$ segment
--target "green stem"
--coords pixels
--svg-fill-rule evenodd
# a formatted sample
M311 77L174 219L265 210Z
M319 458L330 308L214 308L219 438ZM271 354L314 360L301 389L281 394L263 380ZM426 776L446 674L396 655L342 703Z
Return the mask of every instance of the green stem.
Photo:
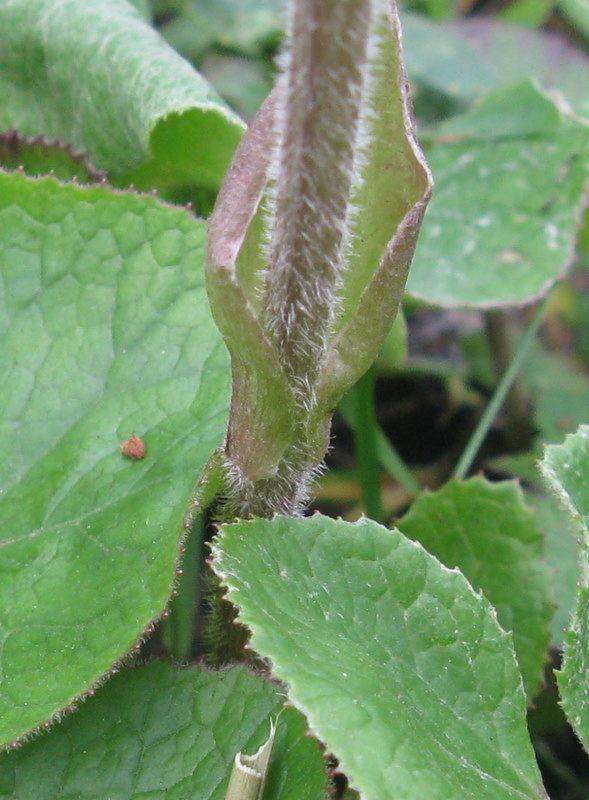
M391 443L375 419L374 423L376 434L375 450L377 458L384 470L414 497L421 492L421 488L411 472ZM357 418L358 402L356 396L358 387L354 386L339 403L338 409L347 424L356 434L358 426Z
M359 473L363 504L366 514L372 519L379 522L383 520L380 479L381 475L377 455L377 425L374 404L374 387L375 381L372 367L365 374L356 384L355 395L356 402L355 417L355 439L357 464Z
M554 774L557 775L566 786L577 791L579 797L585 796L586 786L570 768L557 757L551 748L542 737L537 737L534 742L534 747L537 753Z
M512 361L500 380L490 401L472 435L456 466L453 477L458 480L464 479L473 462L499 411L503 402L519 371L543 319L552 293L550 291L538 308L532 321L518 345Z
M204 515L199 512L186 538L185 549L181 564L182 572L177 583L177 594L171 602L169 616L163 620L163 636L166 647L174 660L180 663L187 663L190 659L190 654L194 635L195 617L200 591L200 577L202 546L202 542L204 530Z
M504 428L507 447L512 451L525 450L533 435L533 427L530 417L530 397L518 376L513 382L505 398L502 415L504 420ZM506 312L501 309L496 309L485 312L485 333L494 363L497 381L509 367L513 356L513 342L510 334L509 323Z
M381 426L377 426L377 455L381 465L391 477L392 477L405 489L412 495L416 496L420 493L421 487L407 466L380 427Z

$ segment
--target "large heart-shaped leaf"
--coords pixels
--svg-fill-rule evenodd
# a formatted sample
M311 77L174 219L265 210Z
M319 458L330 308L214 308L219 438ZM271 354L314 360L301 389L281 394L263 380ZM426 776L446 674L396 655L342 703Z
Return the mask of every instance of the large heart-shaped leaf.
M31 180L20 174L0 174L0 266L2 285L0 312L0 407L2 411L0 481L0 742L7 742L51 716L99 678L134 642L151 619L161 613L170 591L184 514L196 479L224 432L230 382L225 352L208 310L203 274L205 225L182 209L165 206L150 197L111 193L105 188L62 185L50 178ZM134 433L144 440L146 457L134 461L122 455L119 443Z
M508 800L545 797L525 726L525 698L509 635L502 631L488 602L475 593L460 573L445 568L419 545L366 519L353 524L317 516L307 519L254 520L224 527L215 548L214 568L228 586L230 598L240 607L241 620L253 630L252 646L272 660L275 673L290 685L289 697L306 713L312 729L340 759L341 766L365 800L413 800L424 797L434 800Z
M238 666L215 674L198 667L181 671L159 661L115 676L100 691L54 729L18 749L0 755L0 799L5 800L115 800L187 800L223 800L236 753L252 754L268 735L273 719L278 723L266 786L265 800L325 800L326 778L318 742L306 736L306 721L292 708L281 710L284 698L283 688Z

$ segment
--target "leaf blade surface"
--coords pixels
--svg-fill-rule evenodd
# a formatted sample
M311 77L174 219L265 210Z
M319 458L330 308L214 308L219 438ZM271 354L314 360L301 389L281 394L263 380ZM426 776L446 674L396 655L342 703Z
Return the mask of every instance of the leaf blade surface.
M579 578L576 601L570 630L565 635L563 666L557 676L563 707L575 731L587 749L589 745L589 560L588 554L589 542L589 495L587 489L587 477L589 473L589 426L583 424L576 433L568 435L562 445L548 445L540 467L546 480L571 518L574 528L578 534Z
M0 467L0 582L2 687L0 741L7 742L51 716L88 688L133 645L150 621L161 613L171 590L185 512L197 477L224 433L229 398L227 359L207 306L203 270L205 226L182 209L164 206L154 198L112 193L104 187L84 188L0 173L0 249L3 253L0 363L5 378L0 389L0 444L6 456ZM134 432L145 441L146 457L135 462L122 456L120 444Z
M253 647L273 661L275 673L290 684L290 699L306 712L312 728L338 756L342 768L367 800L402 800L424 795L435 799L544 797L525 728L525 705L521 683L508 640L485 601L475 595L462 576L443 567L415 543L366 519L354 525L317 516L302 521L278 517L271 521L256 520L225 527L215 547L214 568L230 589L230 598L240 606L242 621L253 629Z
M324 800L326 778L318 743L305 735L305 719L292 708L280 711L284 700L279 687L239 666L215 674L198 667L179 670L161 661L116 675L92 697L54 729L14 751L0 754L0 799L27 800L33 796L41 800L140 800L185 800L188 796L205 800L224 800L233 760L238 752L252 753L267 736L271 721L277 717L278 729L267 784L267 800Z
M552 612L551 575L543 559L543 541L536 528L531 510L525 507L520 488L514 483L490 483L479 476L465 482L451 481L436 492L420 494L409 512L398 524L404 534L417 541L450 568L458 567L477 590L482 590L497 611L499 621L503 628L513 632L515 649L529 696L533 697L538 689L544 667L549 636L548 627Z
M570 264L586 196L589 138L587 127L574 119L563 116L550 99L528 82L491 92L466 114L440 126L427 153L437 187L423 225L407 287L409 293L421 299L446 307L463 306L490 308L530 302L543 295L556 279L564 273Z

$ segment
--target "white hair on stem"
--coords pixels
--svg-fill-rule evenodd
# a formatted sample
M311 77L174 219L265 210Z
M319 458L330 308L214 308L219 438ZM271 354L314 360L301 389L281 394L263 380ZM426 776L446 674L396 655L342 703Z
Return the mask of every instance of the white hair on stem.
M278 118L280 136L275 155L273 197L265 304L266 328L278 347L286 370L293 380L297 403L307 411L313 404L313 384L326 349L326 341L334 312L338 279L344 269L350 191L355 172L355 158L372 4L363 0L299 0L294 6L291 20L292 44L286 56Z
M372 147L376 136L386 136L386 126L379 131L379 106L383 76L388 76L386 61L378 47L384 47L383 31L390 29L398 37L394 0L292 0L290 49L282 55L283 71L276 88L275 135L267 144L272 153L264 210L266 264L255 292L261 292L258 320L277 372L281 372L287 381L288 421L292 427L276 460L266 460L263 471L255 475L248 455L255 446L256 417L250 427L247 413L241 415L239 426L229 431L225 450L225 499L223 517L252 515L271 517L274 514L300 515L308 502L313 480L322 470L321 464L329 439L330 407L337 401L337 391L323 389L330 350L334 337L340 336L340 313L358 313L343 297L352 276L345 274L349 258L357 262L356 248L362 241L361 220L367 220L363 191L372 187L363 182L374 172ZM408 190L408 210L417 209L414 216L419 222L430 194L425 177L428 169L415 143L412 162L421 165L421 194ZM411 144L413 135L402 65L400 65L400 86L393 77L393 92L400 92L405 135ZM281 447L280 428L268 441ZM384 303L384 323L389 320L389 307ZM410 242L400 256L410 258ZM367 320L365 307L359 320ZM402 168L396 177L404 181ZM345 373L346 361L339 366Z

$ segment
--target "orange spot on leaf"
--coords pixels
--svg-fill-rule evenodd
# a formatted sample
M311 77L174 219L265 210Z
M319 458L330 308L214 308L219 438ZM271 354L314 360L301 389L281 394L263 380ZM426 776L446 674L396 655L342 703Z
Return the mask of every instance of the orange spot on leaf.
M136 460L144 458L146 453L144 443L142 439L133 433L127 440L121 443L121 451L122 455L131 459Z

